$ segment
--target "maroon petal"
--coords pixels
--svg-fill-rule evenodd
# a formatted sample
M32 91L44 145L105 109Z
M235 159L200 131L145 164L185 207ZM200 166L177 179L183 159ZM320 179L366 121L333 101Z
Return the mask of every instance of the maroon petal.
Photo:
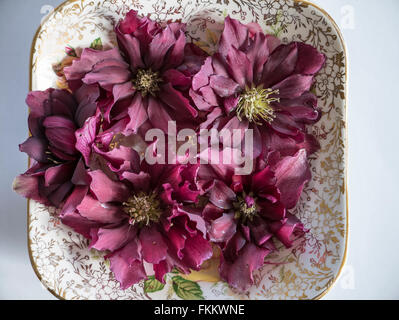
M238 83L231 79L223 76L217 75L213 75L210 79L210 85L211 87L215 92L217 94L221 97L228 97L237 93L240 89L240 87Z
M268 226L266 222L262 219L258 217L254 217L256 218L251 222L250 223L250 227L251 235L255 241L256 245L261 246L265 243L272 237L272 233L269 232Z
M19 150L28 154L28 156L39 162L47 162L47 156L45 152L47 149L47 145L48 147L46 140L41 138L36 137L32 136L34 137L29 137L25 142L19 145Z
M229 285L242 291L246 291L254 282L253 275L253 271L258 269L263 266L265 257L270 253L269 249L260 248L251 243L247 243L243 249L241 250L239 255L235 261L231 263L223 259L222 259L220 267L220 274L222 278L229 283Z
M238 96L232 96L225 98L223 101L224 111L225 109L226 114L230 114L231 111L234 110L238 103L240 97Z
M66 201L62 208L60 215L61 219L65 214L69 213L74 212L77 206L81 203L83 199L86 195L88 191L88 186L76 186L71 194Z
M290 98L295 98L301 96L305 91L309 91L311 86L313 82L313 77L309 76L297 75L297 74L289 77L278 83L273 86L273 90L278 89L279 91L279 99Z
M76 142L75 132L76 128L73 122L65 118L57 116L46 117L43 124L46 129L46 135L51 145L56 148L68 154L75 154L76 150L75 146Z
M92 116L84 124L82 128L77 130L75 133L76 139L76 143L75 147L83 156L86 165L89 166L92 149L92 146L95 140L97 132L97 124L98 120L96 116Z
M66 77L68 81L73 80L80 80L84 78L85 74L91 71L94 65L98 62L103 61L109 59L114 59L123 62L123 59L120 54L118 49L114 48L109 50L101 51L103 50L96 50L88 48L83 50L80 58L73 61L72 65L63 69Z
M230 262L234 262L238 256L239 255L239 251L244 247L247 241L243 235L240 230L243 228L239 228L238 232L236 232L234 236L229 240L223 252L223 259Z
M247 51L247 56L252 65L253 71L253 76L255 83L258 83L261 79L264 66L269 57L268 42L266 36L260 32L255 34L253 41L250 45Z
M224 22L224 29L220 39L219 46L219 52L225 57L226 57L231 47L235 47L236 49L240 49L243 45L247 43L248 39L248 28L237 20L233 19L228 16Z
M284 135L294 136L294 137L298 135L298 132L302 129L301 124L294 121L293 117L289 114L282 113L278 113L277 117L275 118L271 124L271 127L276 131Z
M237 226L234 217L234 213L225 213L220 217L212 221L208 231L209 239L213 242L226 242L235 234Z
M118 223L122 221L126 216L120 209L120 207L110 204L106 204L108 203L103 204L96 200L90 195L86 195L83 199L81 203L77 207L77 209L82 216L90 220L100 223Z
M171 227L169 231L167 233L167 237L174 252L175 252L179 259L183 259L183 255L182 250L184 249L186 238L186 234L185 236L184 231L179 228L175 227Z
M148 191L150 186L151 178L149 174L145 172L141 172L137 174L132 172L130 172L126 171L122 173L122 178L127 180L132 184L135 191L144 191L144 192Z
M182 93L173 88L171 84L167 83L162 86L161 91L159 95L160 99L167 105L169 106L177 112L186 114L189 113L192 117L196 117L198 113L196 109L191 106L188 99L184 97Z
M184 50L186 43L186 38L185 34L182 29L177 31L178 35L173 46L169 51L167 55L163 66L164 70L171 68L175 68L179 66L183 63L184 57ZM172 27L172 24L169 24L168 27Z
M231 209L232 207L232 203L236 198L236 194L223 182L219 180L215 180L214 187L210 190L210 194L209 198L210 202L214 204L216 206L223 209Z
M288 209L293 208L296 204L301 194L302 190L304 186L311 178L311 174L307 160L306 152L303 148L302 150L298 151L296 155L292 157L286 157L278 163L275 169L275 175L277 180L276 185L279 189L281 194L281 201Z
M274 174L270 167L268 166L262 170L256 173L252 176L252 190L253 190L258 193L265 189L266 188L268 188L276 183L276 179Z
M76 163L71 162L73 163L68 163L62 164L48 168L45 172L45 186L56 185L62 184L71 178L75 168L76 164Z
M173 120L169 114L165 109L165 108L162 102L162 104L152 97L148 97L148 116L150 121L153 126L153 127L158 128L165 132L166 134L168 131L168 122Z
M310 45L301 42L297 42L298 52L298 58L295 70L295 73L309 75L313 75L317 73L323 66L325 62L326 58L324 54L320 53L317 49Z
M265 88L268 88L286 78L292 74L295 68L297 60L298 52L297 47L295 43L291 43L287 45L282 45L277 48L270 56L264 68L262 78L262 82Z
M299 236L303 235L305 231L303 225L298 218L291 214L287 214L287 219L280 221L274 222L270 224L270 229L273 234L287 247L291 247L293 243L293 235L297 233L299 234Z
M48 198L52 204L54 206L58 208L59 208L62 203L70 194L74 187L73 183L69 181L67 181L62 184L55 190L51 192L48 196Z
M283 203L279 202L274 203L270 201L260 200L258 203L260 210L259 214L263 217L273 221L278 221L285 218L286 214L286 209Z
M125 223L120 226L113 228L106 228L92 229L91 233L92 235L92 240L89 247L102 251L109 250L114 251L122 247L130 241L135 237L135 229L127 223Z
M92 179L91 183L90 188L100 202L104 203L109 202L123 202L128 198L130 193L127 187L121 182L111 180L105 173L100 170L96 170L88 173Z
M190 89L189 92L189 94L193 101L195 105L199 110L204 111L209 111L209 110L212 106L205 100L203 96L195 92L194 90Z
M116 280L120 283L122 291L144 279L147 278L145 270L142 262L140 256L137 241L133 240L126 244L123 248L112 254L107 258L110 260L110 269L114 273Z
M134 10L129 10L126 14L125 18L120 21L118 25L119 30L123 33L126 34L134 33L137 29L140 26L141 22L140 18L138 16L138 12Z
M76 111L74 119L78 125L78 127L82 127L87 119L95 114L97 108L97 104L96 102L100 94L99 89L97 85L83 85L76 91L75 95L79 103L78 107Z
M150 66L153 71L159 70L164 63L165 56L170 48L174 45L175 41L175 37L171 28L166 27L163 31L159 33L155 36L151 42L148 47L148 53L145 58L146 65Z
M40 190L41 186L40 181L40 177L36 176L32 176L23 174L16 177L13 182L13 190L25 198L32 199L41 203L45 205L50 205L49 200L44 197L40 194Z
M156 264L165 259L166 258L167 250L168 249L166 244L161 233L157 229L156 225L153 225L149 227L147 226L142 228L140 231L139 237L141 245L141 250L144 260L150 263Z
M86 74L82 81L87 84L93 84L97 83L103 87L106 87L112 85L125 83L131 79L131 74L129 70L125 68L114 66L105 67L95 72L91 72Z
M128 108L128 113L130 120L126 126L127 130L133 133L137 133L137 131L141 126L141 125L147 121L148 117L146 106L148 100L142 98L141 94L140 93L136 93L133 98L131 103Z
M232 76L235 82L239 84L241 88L244 88L246 84L252 84L253 80L253 68L250 61L245 53L236 49L235 47L231 47L229 50L226 58L228 66L228 71Z
M200 235L199 234L193 237L189 237L186 239L185 246L183 252L184 257L183 260L184 264L195 270L199 270L203 262L208 259L212 257L213 251L212 253L212 248L209 242Z
M155 275L154 275L157 280L163 283L165 283L165 274L169 273L171 270L172 269L170 264L165 260L164 260L157 264L153 264L153 268Z
M205 61L200 70L197 74L195 74L192 80L192 89L196 91L202 87L208 85L209 83L209 77L213 74L212 59L211 57L208 57Z
M127 34L117 33L118 44L120 45L121 50L125 53L130 64L132 69L134 70L138 68L144 68L144 64L141 55L140 40L135 37L129 34Z
M185 87L189 86L191 83L190 77L187 76L181 72L175 69L169 69L163 73L162 77L165 82L169 82L172 86L176 86Z

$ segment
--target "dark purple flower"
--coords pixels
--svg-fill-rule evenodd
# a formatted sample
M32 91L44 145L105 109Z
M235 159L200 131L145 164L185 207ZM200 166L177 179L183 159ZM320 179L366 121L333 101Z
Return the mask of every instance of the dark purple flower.
M165 274L176 268L185 273L189 273L191 269L198 270L203 262L212 256L212 248L204 237L206 232L205 223L195 205L198 200L199 192L196 187L195 180L198 170L198 166L175 165L176 166L160 165L148 166L143 162L138 172L126 171L121 174L122 180L111 178L102 171L97 170L89 172L91 181L89 192L85 195L75 211L60 216L62 221L87 237L91 239L90 247L103 251L111 251L107 256L111 263L111 269L120 283L122 288L126 289L139 281L148 278L143 263L152 264L156 279L163 282Z
M187 92L191 85L191 75L198 71L204 59L204 55L198 49L194 49L192 44L187 44L184 29L184 24L178 23L170 23L164 28L147 18L139 18L136 11L130 11L125 18L115 28L120 51L116 48L106 51L98 51L85 48L79 60L75 60L72 66L65 69L65 75L71 86L75 88L83 83L90 84L97 83L111 95L112 100L107 107L104 114L106 121L119 120L125 123L124 134L136 133L143 124L149 123L150 127L160 128L166 132L168 121L173 120L177 121L179 125L192 127L194 119L197 115L197 110L191 106ZM191 58L195 55L196 59Z
M319 119L320 115L317 109L317 97L310 91L314 76L322 67L325 61L325 56L309 45L297 41L286 45L282 44L273 36L265 35L257 28L245 26L238 21L227 17L225 21L225 27L221 37L218 52L206 59L201 69L193 78L190 95L198 109L208 113L207 120L203 123L202 128L233 129L243 129L250 128L254 130L254 141L255 157L259 155L263 145L264 131L270 128L273 133L285 137L289 137L301 144L305 139L305 124L315 122Z
M292 244L294 234L303 234L303 224L288 211L294 208L306 183L311 177L307 161L306 151L302 149L293 156L280 157L276 154L268 160L267 164L261 163L252 175L244 176L234 175L234 171L227 169L223 171L218 167L207 165L200 166L198 184L209 200L203 211L203 217L208 223L208 234L210 241L218 244L222 250L220 269L221 277L233 287L245 291L253 284L253 271L259 269L264 263L265 257L272 251L276 249L272 240L273 236L289 248Z
M96 103L99 93L97 86L91 86L83 85L74 95L65 90L49 89L45 91L33 91L28 94L26 102L30 109L28 122L31 135L26 141L19 146L21 151L27 153L32 160L32 165L25 173L17 177L14 182L14 190L25 197L33 199L47 205L53 205L57 207L63 202L72 191L75 186L85 185L87 181L86 168L76 145L75 132L85 124L86 119L96 113Z

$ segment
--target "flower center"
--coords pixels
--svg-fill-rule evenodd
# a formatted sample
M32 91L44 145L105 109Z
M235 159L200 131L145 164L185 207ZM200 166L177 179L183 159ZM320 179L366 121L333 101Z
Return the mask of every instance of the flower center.
M161 206L157 193L153 192L149 194L144 192L140 192L137 194L135 194L128 198L128 200L122 204L123 206L123 210L130 216L129 223L130 225L138 224L140 227L148 225L152 222L158 222L162 212L161 210Z
M143 97L144 97L149 93L153 96L155 96L156 92L160 90L159 85L159 83L163 81L162 80L159 75L159 72L154 72L150 69L139 69L137 72L136 76L132 81L136 90L140 91Z
M258 211L258 207L256 203L256 198L253 197L253 193L252 192L247 195L246 196L245 191L242 195L238 196L237 195L237 199L233 204L236 219L241 220L242 223L246 223L248 219L249 220L252 221L254 217L257 213Z
M262 126L262 120L270 123L276 118L273 107L271 105L272 102L278 102L281 100L274 96L279 94L279 90L273 90L269 88L265 89L261 86L256 87L252 86L250 89L247 85L245 89L240 96L236 110L237 117L241 122L243 118Z

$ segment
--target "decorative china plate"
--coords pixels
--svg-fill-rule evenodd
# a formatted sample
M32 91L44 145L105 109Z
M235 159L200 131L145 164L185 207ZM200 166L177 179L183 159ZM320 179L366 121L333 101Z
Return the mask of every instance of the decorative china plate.
M41 282L58 298L70 299L313 299L322 297L335 281L344 263L346 253L348 228L346 178L346 104L347 66L345 46L338 27L325 11L306 1L279 0L68 0L58 7L45 19L33 40L31 56L31 90L41 90L56 86L57 77L51 67L65 57L65 46L86 47L100 37L104 46L116 46L111 27L131 8L158 21L181 20L188 24L187 37L210 53L214 50L223 26L223 20L228 15L245 23L256 21L262 26L265 32L278 36L284 43L297 40L313 45L327 56L326 64L316 77L314 91L319 97L319 104L323 112L322 118L312 129L323 147L311 159L312 180L308 184L295 211L309 231L303 239L296 242L293 249L285 249L267 257L268 263L255 273L255 283L245 295L235 292L219 279L217 270L218 256L204 263L202 272L194 272L189 275L169 274L164 286L151 278L124 291L120 289L102 253L87 248L88 241L60 223L55 210L28 200L28 245L32 265Z

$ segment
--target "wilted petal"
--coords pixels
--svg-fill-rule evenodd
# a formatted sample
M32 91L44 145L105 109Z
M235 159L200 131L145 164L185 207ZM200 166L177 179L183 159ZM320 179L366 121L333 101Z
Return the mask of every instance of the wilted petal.
M129 196L130 193L127 187L121 182L111 180L105 173L100 170L96 170L88 173L92 179L90 186L92 191L100 202L104 203L109 202L115 202L113 201L121 202L125 201Z
M287 248L292 246L293 242L293 235L298 232L300 236L305 232L303 225L298 218L291 214L287 214L287 218L282 221L277 221L270 224L270 230Z
M234 48L240 49L243 45L247 43L248 39L248 28L237 20L231 18L227 16L224 22L224 29L220 39L219 46L219 51L222 56L226 57L231 47L236 47Z
M29 137L25 142L19 145L19 150L28 154L28 156L34 159L39 162L47 162L47 156L45 152L47 149L48 144L46 140L42 138L35 137L33 136L34 137Z
M302 150L298 151L296 155L291 157L286 157L281 160L277 165L275 169L275 175L277 180L276 185L279 189L281 194L281 201L288 209L293 208L296 204L302 192L304 186L311 178L311 174L307 160L306 152L303 148Z
M156 35L151 42L148 47L148 51L146 55L145 54L145 59L146 65L150 66L153 71L159 70L162 66L164 62L165 57L169 49L174 45L175 41L175 37L171 28L166 27L166 28Z
M235 82L239 84L242 89L247 84L251 85L253 80L253 68L251 63L247 56L244 52L238 50L234 47L231 47L229 50L226 58L228 66L228 71L232 76Z
M210 191L209 201L219 208L227 209L231 209L232 207L232 203L236 198L236 194L223 182L219 180L215 180L214 186L213 187Z
M189 86L191 83L190 77L187 76L183 73L175 69L169 69L162 74L162 77L165 82L169 82L172 86L176 86L185 87Z
M268 166L262 170L252 175L252 189L256 192L261 192L266 188L268 188L276 183L276 179L274 174L270 167Z
M238 83L231 79L223 76L217 75L213 75L210 79L210 85L211 87L215 92L217 94L221 97L228 97L237 93L240 89L240 87Z
M326 56L318 51L317 49L310 45L301 42L297 42L298 54L297 65L296 63L295 73L301 74L312 75L317 73L323 66L326 60Z
M112 228L106 228L92 229L91 232L92 240L89 247L102 251L109 250L114 251L122 247L130 241L135 237L135 230L129 224L125 223L120 226Z
M265 243L272 237L272 233L269 232L268 226L266 222L262 219L258 217L255 217L254 221L250 222L249 227L250 225L250 231L253 238L256 244L256 245L261 246Z
M184 264L191 268L195 270L199 270L202 263L212 257L213 251L212 253L212 248L209 242L200 235L198 234L193 237L189 237L186 239L185 246L183 252L183 256L184 256L183 260Z
M76 139L76 143L75 148L82 154L84 159L87 166L89 166L92 149L92 146L95 140L97 132L97 126L98 120L96 116L94 116L87 119L82 128L77 130L75 133Z
M189 113L190 117L196 117L198 113L196 109L191 106L189 100L183 96L181 92L173 88L171 84L167 83L162 86L160 91L159 97L164 103L176 111L176 112L185 114Z
M205 61L200 70L197 74L195 74L192 80L192 89L196 91L202 87L208 85L209 83L209 77L213 74L212 59L211 57L208 57Z
M48 168L45 172L45 185L46 187L52 185L58 185L63 183L71 179L72 176L75 169L76 164L72 162L68 163L62 164Z
M141 94L137 93L136 93L133 98L131 103L128 108L128 113L130 120L126 126L126 130L130 131L132 133L137 133L137 131L145 121L147 121L148 117L147 110L146 111L148 100L142 98Z
M108 258L110 261L110 269L115 275L116 280L120 283L122 291L144 279L147 278L145 270L140 255L138 251L138 247L137 242L134 240L128 243L121 249L116 252L112 253Z
M40 181L40 177L36 176L32 176L23 174L18 176L14 179L13 186L13 190L25 198L32 199L46 205L50 205L50 202L44 197L40 193L40 187L41 189Z
M258 247L251 243L247 243L243 249L241 250L239 255L235 261L231 263L223 259L220 266L220 274L222 278L229 283L229 285L242 291L246 291L254 282L253 277L253 271L257 270L264 264L264 260L266 256L270 253L270 250Z
M150 263L156 264L165 259L166 257L167 249L168 249L166 244L161 233L156 229L158 228L154 225L148 227L148 226L141 228L139 236L142 249L142 253L144 260Z
M94 72L94 71L86 74L82 81L87 84L93 84L97 83L103 87L111 85L120 84L124 83L130 80L131 74L129 70L125 68L114 66L106 67Z
M90 220L100 223L119 223L123 219L128 216L122 212L119 206L111 204L105 203L101 203L90 195L86 195L83 199L81 203L77 207L77 209L82 216Z
M313 82L313 76L296 75L289 76L289 77L278 83L273 86L273 90L278 89L279 91L279 99L290 98L295 98L301 96L305 91L309 91L311 86Z
M292 74L295 69L296 64L298 55L297 47L295 43L291 43L287 45L282 45L277 48L270 56L267 62L264 67L262 78L262 82L265 88L268 88L273 85L283 80Z
M169 114L165 109L164 105L152 97L148 97L148 114L149 120L150 120L153 127L158 128L165 132L166 134L168 131L168 122L173 120Z
M235 234L237 226L234 217L234 213L224 214L220 217L212 221L209 228L208 233L211 241L216 242L226 242Z

